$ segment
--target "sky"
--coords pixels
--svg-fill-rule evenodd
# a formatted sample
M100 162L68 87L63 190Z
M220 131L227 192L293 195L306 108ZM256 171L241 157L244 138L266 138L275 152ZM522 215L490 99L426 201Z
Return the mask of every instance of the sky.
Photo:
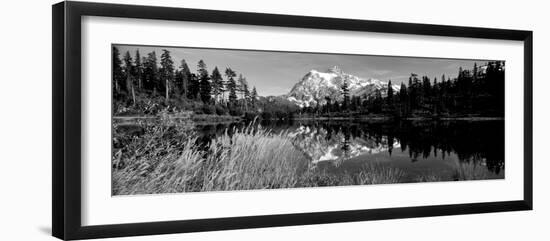
M408 79L411 73L415 73L421 76L426 75L432 79L436 76L439 80L442 75L453 78L457 76L459 67L472 70L474 63L483 64L488 60L439 59L435 58L401 57L393 56L358 55L334 54L261 51L173 47L163 47L124 45L114 45L120 50L121 58L126 51L130 51L132 58L138 48L142 57L155 50L159 63L162 49L169 50L176 68L179 68L182 58L186 61L192 72L196 72L198 61L202 59L206 64L209 73L217 66L223 76L225 68L229 67L246 78L250 88L255 86L260 96L278 95L287 94L300 79L312 69L323 72L334 66L339 66L342 71L365 79L371 78L386 81L391 80L393 84L408 83Z

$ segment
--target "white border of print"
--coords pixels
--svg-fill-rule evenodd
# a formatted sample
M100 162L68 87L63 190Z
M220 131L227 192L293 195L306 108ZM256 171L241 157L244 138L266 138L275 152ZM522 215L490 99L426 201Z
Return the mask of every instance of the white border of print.
M243 216L383 208L516 200L523 200L523 43L519 41L494 40L373 33L327 30L202 23L171 21L97 17L83 17L82 23L82 226L95 225ZM505 153L506 167L504 180L379 185L340 187L192 193L111 197L111 98L111 43L170 46L177 46L311 52L455 58L472 59L498 59L506 61L506 76Z

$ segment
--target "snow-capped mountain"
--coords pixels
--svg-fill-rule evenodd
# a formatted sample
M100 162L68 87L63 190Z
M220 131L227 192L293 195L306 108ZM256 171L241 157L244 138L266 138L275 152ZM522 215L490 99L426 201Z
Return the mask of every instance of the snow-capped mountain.
M388 84L389 83L375 79L365 79L345 73L337 66L331 68L326 72L321 72L316 70L312 70L305 75L292 89L287 96L287 99L301 107L313 106L319 102L319 104L325 104L327 97L333 100L342 101L341 88L346 80L349 87L350 96L369 96L374 94L377 89L381 90L382 96L386 96ZM398 92L401 86L392 84L393 92Z
M327 161L332 163L337 166L347 160L361 156L367 157L371 155L374 155L394 149L400 148L401 146L398 140L394 139L390 142L387 136L383 136L378 143L374 138L366 136L350 138L346 141L344 134L342 132L336 133L332 133L330 138L327 138L328 133L326 129L320 128L315 128L301 125L296 129L286 134L295 140L294 145L311 159L311 163L314 164Z

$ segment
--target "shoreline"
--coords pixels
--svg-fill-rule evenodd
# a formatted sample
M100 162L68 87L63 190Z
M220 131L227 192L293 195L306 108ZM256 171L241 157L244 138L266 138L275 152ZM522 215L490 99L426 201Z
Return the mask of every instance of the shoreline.
M190 115L169 115L161 116L163 115L149 116L113 116L112 118L113 122L123 123L128 122L132 122L141 120L148 121L166 120L183 121L187 121L191 123L200 125L217 124L230 123L239 122L243 120L243 118L239 116L235 116L223 115L224 116L216 115L200 114L196 115L192 114Z
M504 120L504 117L492 117L488 116L470 117L466 116L454 117L417 117L397 118L389 116L362 116L358 117L302 117L292 118L292 120L298 120L296 121L305 120L318 120L322 121L329 120L334 120L338 121L342 120L365 121L390 121L394 120L397 121L402 120L409 121L491 121Z
M369 116L347 117L340 116L336 117L328 117L324 116L320 117L306 117L302 116L288 119L287 120L271 119L263 119L270 121L347 121L370 122L401 121L504 121L504 117L494 117L486 116L470 117L466 116L454 117L414 117L400 118L400 119L389 116ZM112 120L120 123L137 121L140 120L150 121L161 120L175 120L188 121L194 124L201 125L233 123L244 121L245 117L239 116L200 114L196 115L192 114L183 116L179 115L157 116L113 116Z

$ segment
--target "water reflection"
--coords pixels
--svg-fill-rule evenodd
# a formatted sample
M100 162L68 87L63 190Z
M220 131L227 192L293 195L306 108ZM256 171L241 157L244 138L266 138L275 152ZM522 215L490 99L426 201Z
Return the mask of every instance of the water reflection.
M293 137L294 145L310 158L311 164L350 171L356 166L365 161L383 162L409 171L413 175L448 171L450 166L458 162L471 164L484 167L498 178L502 178L504 174L504 121L413 121L375 122L371 123L348 121L309 121L275 122L264 121L258 124L277 133L281 133ZM196 130L202 133L200 143L207 143L213 138L227 131L231 134L233 128L240 128L250 123L234 123L230 124L204 125L197 126Z

